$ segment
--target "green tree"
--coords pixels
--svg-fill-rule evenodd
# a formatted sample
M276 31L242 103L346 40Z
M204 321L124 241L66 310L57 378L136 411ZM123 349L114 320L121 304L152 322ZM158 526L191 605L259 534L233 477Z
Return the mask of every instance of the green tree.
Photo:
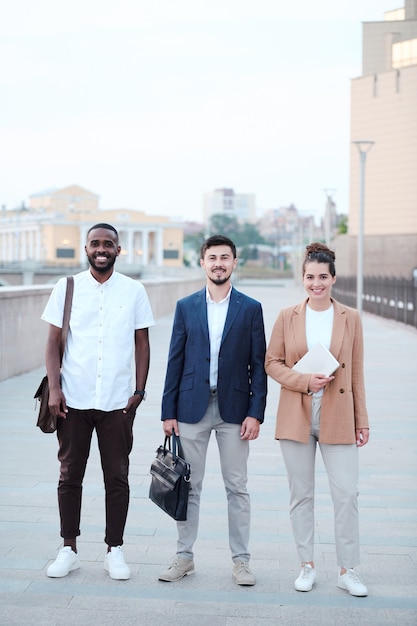
M183 263L186 267L191 265L191 259L195 258L191 251L195 252L199 257L201 244L204 240L204 233L201 231L196 233L189 233L184 235L184 250Z
M257 244L264 244L265 240L260 234L256 226L253 224L247 222L241 223L234 217L223 214L216 214L211 217L209 226L210 234L222 234L232 239L237 247L242 247Z
M240 229L239 221L235 217L229 216L221 213L211 216L209 225L210 235L221 234L230 238L236 243L235 239Z
M257 244L265 244L266 242L264 238L260 234L256 226L250 223L243 223L241 227L239 234L239 243L235 242L240 246L250 245Z
M338 223L337 228L338 234L346 234L348 231L348 219L347 215L341 215L339 220Z

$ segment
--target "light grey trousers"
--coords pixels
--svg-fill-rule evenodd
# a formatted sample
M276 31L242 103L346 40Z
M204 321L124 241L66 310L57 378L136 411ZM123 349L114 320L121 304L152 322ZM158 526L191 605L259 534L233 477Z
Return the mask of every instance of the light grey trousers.
M217 397L214 393L211 397L206 413L201 421L195 424L189 424L179 421L179 431L185 459L191 464L191 480L187 514L187 521L177 522L178 539L177 544L177 554L186 559L193 559L193 546L197 537L199 521L200 498L205 470L207 450L212 431L215 431L220 458L222 475L227 496L228 512L229 544L233 560L249 560L250 556L248 548L250 529L250 498L247 489L247 464L249 452L249 442L240 438L241 425L226 423L221 419L218 407Z
M340 445L318 443L320 420L321 398L313 397L311 433L307 444L288 440L280 440L280 446L286 467L290 490L290 517L298 554L301 562L314 561L314 526L315 457L318 444L328 476L334 509L334 527L337 563L338 567L353 568L359 564L358 478L358 450L356 444Z

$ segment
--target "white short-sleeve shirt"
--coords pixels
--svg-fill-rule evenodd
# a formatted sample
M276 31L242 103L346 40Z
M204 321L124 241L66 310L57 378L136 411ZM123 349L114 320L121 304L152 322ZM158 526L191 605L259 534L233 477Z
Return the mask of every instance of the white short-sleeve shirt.
M62 365L62 389L69 407L77 409L94 409L109 411L124 408L132 394L133 376L134 334L136 329L147 328L155 324L146 290L141 283L115 271L106 282L100 283L96 281L89 270L74 275L74 291L67 342ZM66 288L66 278L62 278L55 285L41 318L54 326L62 327L62 321Z

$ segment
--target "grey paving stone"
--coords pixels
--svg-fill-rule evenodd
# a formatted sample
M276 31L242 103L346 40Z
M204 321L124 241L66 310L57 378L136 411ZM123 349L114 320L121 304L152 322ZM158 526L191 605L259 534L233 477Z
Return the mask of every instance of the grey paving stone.
M196 574L173 584L157 581L158 574L175 553L176 539L175 523L148 500L149 466L162 439L159 410L172 318L166 315L151 332L151 369L148 382L148 397L136 419L134 448L131 457L131 501L123 551L133 573L129 581L112 581L103 569L104 492L97 446L94 442L86 475L79 546L81 568L64 579L48 579L45 572L61 545L56 497L58 470L56 438L36 430L33 392L44 372L44 367L0 383L0 624L6 626L138 625L152 626L168 619L189 626L260 626L314 624L328 626L341 623L376 626L414 626L417 622L417 459L415 444L417 432L417 330L364 313L365 359L368 407L371 419L371 441L360 453L360 497L362 565L357 570L371 592L367 598L354 598L338 588L333 532L332 506L321 458L317 456L316 541L317 588L308 594L294 592L293 582L299 570L288 513L288 484L278 443L274 439L275 416L280 387L270 381L266 415L260 438L251 445L249 486L252 502L252 566L258 581L254 588L238 588L232 581L228 543L226 501L215 442L210 443L202 500L200 532L195 548ZM268 339L279 308L303 299L303 293L288 280L267 286L241 282L239 288L262 301Z

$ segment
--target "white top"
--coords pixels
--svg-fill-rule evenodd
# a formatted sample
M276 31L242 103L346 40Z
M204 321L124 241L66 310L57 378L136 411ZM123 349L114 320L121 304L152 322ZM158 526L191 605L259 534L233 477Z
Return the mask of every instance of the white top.
M330 349L331 338L333 325L334 313L334 309L333 304L327 309L323 311L319 311L313 310L307 303L306 310L306 332L307 346L310 351L317 343L321 343L328 349ZM323 388L320 391L313 394L314 396L318 397L323 395ZM318 374L322 372L314 372Z
M206 297L209 335L210 341L210 388L217 388L218 370L218 359L223 331L225 324L230 300L231 288L225 298L218 302L212 301L208 288L206 288Z
M136 329L148 328L155 323L146 291L142 284L117 272L113 272L109 279L102 284L96 281L89 270L74 275L74 291L67 342L62 365L62 389L69 407L77 409L94 409L108 411L124 408L135 384L133 377L134 335ZM40 319L61 328L66 290L66 278L61 278L55 286Z

